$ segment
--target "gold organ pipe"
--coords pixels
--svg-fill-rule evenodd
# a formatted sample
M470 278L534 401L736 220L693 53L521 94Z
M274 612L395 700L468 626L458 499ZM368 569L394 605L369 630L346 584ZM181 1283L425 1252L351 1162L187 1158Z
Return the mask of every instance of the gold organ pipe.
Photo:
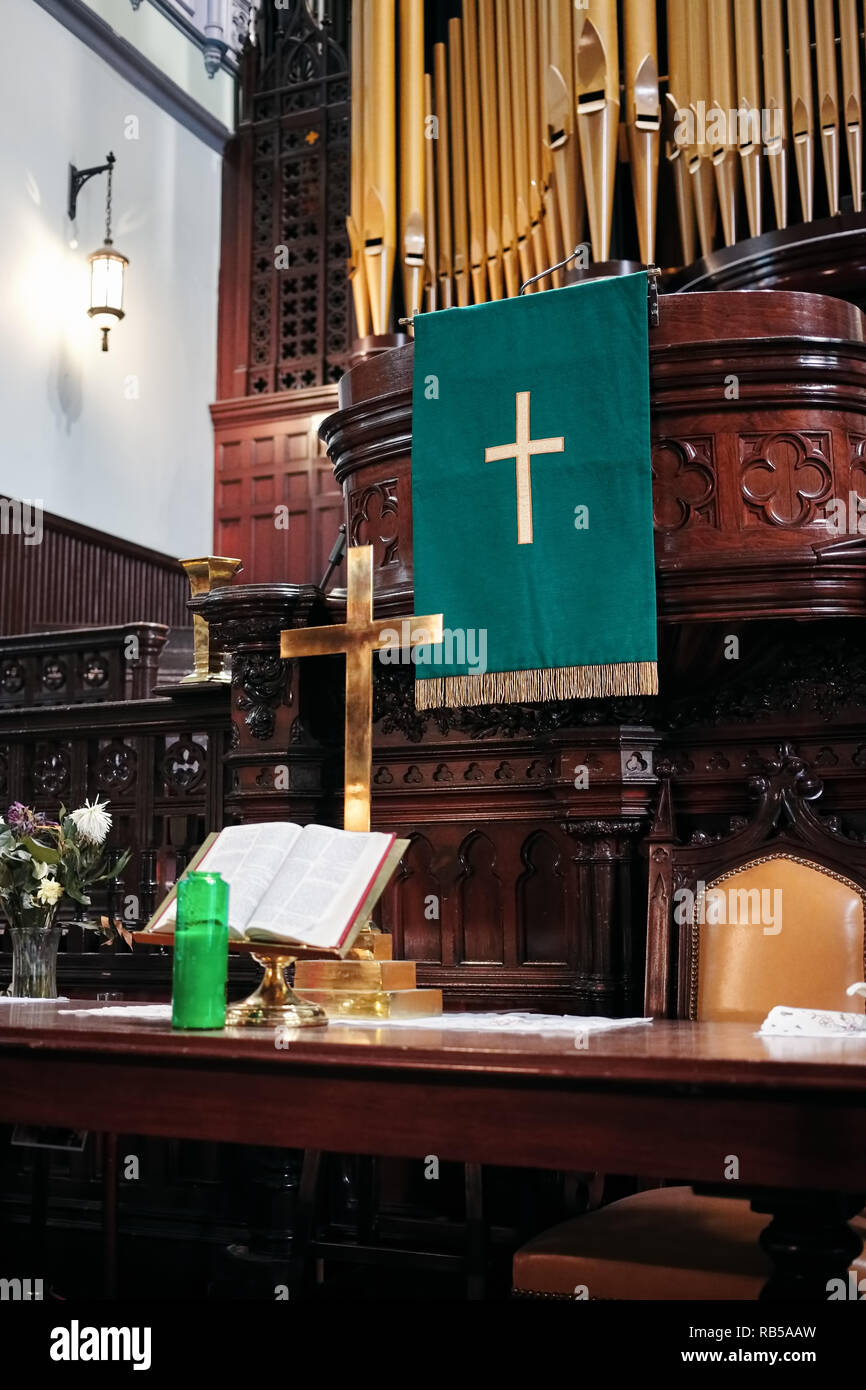
M509 297L517 296L520 284L516 243L515 156L512 123L512 107L514 92L511 82L509 27L507 0L500 0L495 26L496 38L496 84L499 138L501 230L501 243L506 292Z
M763 164L769 169L776 226L787 226L789 145L792 141L803 222L814 218L815 144L820 139L831 216L840 211L843 126L855 211L863 212L863 68L860 0L689 0L666 0L668 80L664 94L660 85L656 0L462 0L462 16L447 20L447 41L433 44L431 74L424 74L425 0L384 0L351 0L351 162L348 216L348 272L359 338L389 333L395 268L400 257L406 314L516 295L519 285L576 250L587 210L594 262L609 260L618 157L629 160L641 261L655 262L661 144L671 167L684 265L713 250L718 207L726 245L737 241L738 171L742 171L749 236L759 237L769 224ZM550 272L533 290L563 283L564 274ZM626 100L620 145L620 90ZM619 54L618 11L625 54Z
M433 311L439 307L438 296L437 218L436 213L436 161L438 140L425 140L425 169L427 192L425 203L425 257L424 288L427 311ZM423 88L425 104L428 113L434 113L434 92L432 79L429 73L424 73Z
M736 105L731 0L708 0L710 85L707 120L725 243L731 246L736 240L737 178L736 131L732 127L730 116Z
M860 81L859 28L857 0L840 0L840 18L842 65L842 114L846 132L849 167L855 212L861 212L863 205L862 187L863 183L862 152L863 139L862 100Z
M690 172L693 178L693 190L702 256L708 256L712 249L715 228L716 212L715 192L710 150L706 142L706 116L709 88L708 31L706 0L689 0L687 31L688 39L688 63L690 103L695 124L695 142L690 151Z
M839 101L836 62L834 0L814 0L818 105L817 109L830 213L833 217L839 213Z
M583 214L581 198L579 147L575 131L575 97L573 79L573 40L571 0L549 0L549 48L543 95L545 111L545 141L550 152L563 242L568 254L575 250L582 230Z
M791 99L791 125L803 220L809 222L813 219L814 199L814 116L810 54L809 15L807 0L787 0Z
M438 268L439 290L438 301L441 308L451 307L453 303L453 263L451 185L451 148L449 134L449 118L447 60L445 43L437 43L434 47L434 77L438 139L435 155L437 182L438 226Z
M362 238L364 185L363 166L365 96L364 83L364 56L363 51L364 21L362 0L353 0L351 19L351 133L350 210L346 225L350 249L348 272L353 298L357 335L362 338L370 334L370 310L366 279Z
M514 153L515 205L515 226L521 282L535 274L530 239L530 187L528 142L529 138L527 100L527 56L525 46L525 21L523 0L509 0L508 18L511 79L511 101L512 145Z
M609 260L618 142L620 105L619 96L619 67L616 0L587 0L586 6L575 11L575 75L577 98L577 119L593 256L596 261Z
M696 259L695 216L692 186L688 168L688 144L677 136L685 134L682 123L689 106L688 55L686 36L686 0L667 0L668 67L669 78L665 127L670 137L666 141L666 156L672 167L680 233L684 264L690 264Z
M478 44L477 0L463 0L463 54L466 130L467 180L469 213L470 267L474 301L479 304L487 301L487 281L485 243L484 185Z
M425 265L425 170L426 157L425 118L433 109L424 102L424 0L400 0L400 179L404 301L407 314L413 315L421 310Z
M766 113L767 127L763 134L771 180L777 228L787 228L788 182L788 167L787 140L789 109L786 94L785 53L782 0L761 0L764 93L763 109Z
M759 53L756 0L734 0L737 72L737 111L739 126L739 145L745 190L749 231L752 238L762 233L762 170L761 87L759 71Z
M483 147L485 217L485 247L490 296L494 301L503 298L502 264L500 239L501 217L496 59L495 21L493 0L478 0L478 37Z
M397 240L396 214L395 41L395 0L370 0L370 44L364 51L375 55L375 64L371 64L371 143L367 160L365 151L364 170L365 188L363 232L367 281L370 295L373 332L381 335L388 331Z
M537 0L524 0L526 85L530 234L534 257L534 274L540 274L551 264L545 239L543 221L544 212L542 200L544 183L541 131L541 100L539 62L540 17ZM549 287L549 279L543 279L534 287L540 291Z
M625 0L626 96L627 117L632 180L641 259L644 264L654 264L661 112L660 104L655 0Z
M468 230L463 62L461 19L452 17L448 24L449 102L452 174L453 230L453 269L457 304L464 307L470 303L469 260L469 234Z
M547 74L550 61L550 29L551 9L550 0L538 0L538 79L541 150L543 224L547 253L543 268L556 264L562 260L561 223L556 196L553 157L547 138L548 124ZM547 283L559 288L562 282L561 272L553 273Z

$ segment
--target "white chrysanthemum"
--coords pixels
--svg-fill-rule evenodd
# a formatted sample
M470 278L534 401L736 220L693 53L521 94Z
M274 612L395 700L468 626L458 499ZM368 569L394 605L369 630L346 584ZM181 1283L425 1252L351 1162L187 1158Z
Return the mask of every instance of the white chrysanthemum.
M63 895L63 885L54 878L45 878L41 883L36 896L39 902L44 905L52 905L58 902Z
M69 813L81 838L85 841L99 846L104 842L112 824L112 818L105 810L107 802L101 802L97 799L91 803L88 799L83 807Z

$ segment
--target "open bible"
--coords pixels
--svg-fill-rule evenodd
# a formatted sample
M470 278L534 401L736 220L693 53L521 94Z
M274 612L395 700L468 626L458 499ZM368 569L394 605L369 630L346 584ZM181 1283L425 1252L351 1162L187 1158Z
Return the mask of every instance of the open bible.
M289 822L229 827L208 837L187 868L221 874L229 885L229 937L235 940L294 943L347 953L391 877L409 843L390 834L350 832L315 825L299 826ZM176 914L176 885L145 927L147 932L173 932Z

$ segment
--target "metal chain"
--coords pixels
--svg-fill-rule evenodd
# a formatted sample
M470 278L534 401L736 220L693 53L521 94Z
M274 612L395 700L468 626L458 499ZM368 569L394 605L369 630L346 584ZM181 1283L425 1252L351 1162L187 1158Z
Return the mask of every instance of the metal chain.
M111 220L113 163L109 163L107 175L106 226L105 240L106 244L111 244Z

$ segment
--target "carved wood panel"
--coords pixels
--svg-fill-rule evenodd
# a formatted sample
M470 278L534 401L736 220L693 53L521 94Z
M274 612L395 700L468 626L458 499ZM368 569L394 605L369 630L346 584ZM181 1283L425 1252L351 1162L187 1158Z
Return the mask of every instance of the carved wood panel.
M833 460L831 438L828 432L787 430L768 434L747 433L739 435L741 491L745 505L744 518L746 526L767 524L779 527L796 528L814 521L820 504L830 497L833 485Z
M654 443L652 453L654 521L657 530L669 531L692 525L717 526L716 480L713 436L678 439L665 438Z
M530 835L521 848L521 862L525 866L516 886L518 960L522 964L567 964L568 957L569 885L566 875L567 859L550 834L544 831L537 831Z
M213 407L216 439L214 552L243 559L243 581L308 583L320 579L343 518L343 501L317 434L317 424L334 405L334 394L327 391L301 393L282 409L274 410L273 403L227 403Z

